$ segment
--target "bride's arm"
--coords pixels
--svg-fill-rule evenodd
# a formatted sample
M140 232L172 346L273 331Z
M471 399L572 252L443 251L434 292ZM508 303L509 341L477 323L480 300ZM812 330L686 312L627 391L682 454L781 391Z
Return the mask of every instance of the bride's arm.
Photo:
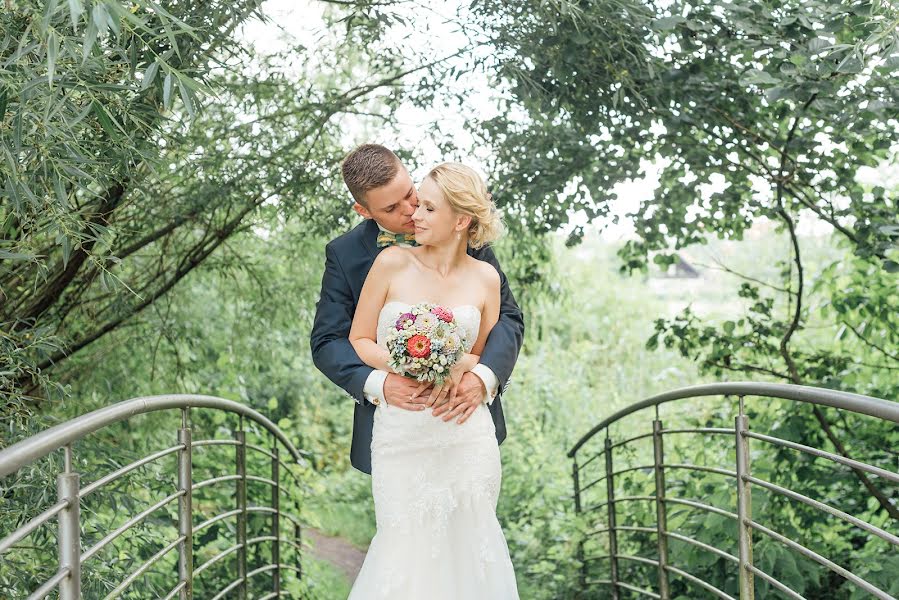
M399 248L387 248L376 258L364 283L356 309L349 335L349 340L362 361L373 368L389 372L395 372L388 366L389 352L376 343L379 314L385 303L390 286L391 275L402 266L403 258L400 254L403 250Z
M461 371L464 372L470 371L473 368L479 363L480 359L480 355L475 354L471 353L465 353L456 364L459 366Z

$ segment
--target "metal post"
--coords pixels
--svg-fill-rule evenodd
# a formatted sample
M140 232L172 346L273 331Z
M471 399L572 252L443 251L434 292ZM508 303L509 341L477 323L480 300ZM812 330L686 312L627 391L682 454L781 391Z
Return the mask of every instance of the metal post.
M236 474L240 477L236 481L236 506L241 512L237 514L237 543L239 547L237 551L237 575L241 582L237 588L237 597L241 600L246 600L247 596L247 522L248 518L247 507L246 453L245 433L243 429L243 419L240 418L240 430L233 433L238 443L236 447Z
M72 452L71 445L66 445L64 451L64 472L59 474L57 479L58 501L66 500L68 504L58 515L58 557L60 570L67 568L69 572L68 576L59 583L59 600L81 600L80 537L80 502L79 498L80 480L80 475L72 471Z
M670 594L668 572L667 518L665 498L664 450L662 433L663 429L662 421L657 418L653 421L653 435L656 507L657 517L657 530L659 593L661 600L670 600Z
M185 408L182 412L182 425L178 432L178 441L183 447L178 454L178 490L183 492L178 504L179 536L185 537L179 545L179 582L184 584L179 593L179 600L192 600L193 594L192 584L193 580L193 554L192 519L192 435L189 423L189 409Z
M618 552L617 543L617 530L613 474L612 451L612 444L610 438L606 436L605 441L605 465L606 471L609 535L610 573L611 577L612 595L612 600L619 600L618 577L618 565L617 556Z
M272 548L272 563L276 565L273 575L273 587L272 591L277 599L280 595L281 588L280 557L280 495L279 450L275 442L273 445L272 452L273 454L271 468L271 477L275 484L272 488L272 507L274 511L272 518L272 536L275 537Z
M751 505L751 489L747 479L750 475L749 437L745 434L749 431L748 418L744 413L742 395L739 399L739 414L735 419L737 488L738 515L739 519L738 533L739 539L739 559L740 563L739 576L740 600L754 600L754 575L748 567L753 564L752 551L752 530L749 524L752 518Z
M579 516L582 510L581 495L579 477L579 471L576 457L573 457L572 471L574 490L575 513ZM587 569L584 559L584 539L578 541L577 556L580 563L580 574L579 597L586 591Z

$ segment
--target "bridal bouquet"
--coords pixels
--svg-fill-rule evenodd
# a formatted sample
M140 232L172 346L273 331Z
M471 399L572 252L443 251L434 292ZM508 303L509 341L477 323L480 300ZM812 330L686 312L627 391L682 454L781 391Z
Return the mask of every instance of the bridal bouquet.
M400 314L386 338L386 345L390 355L389 366L397 372L420 381L427 381L441 385L449 375L450 369L465 353L465 331L455 320L451 310L431 303L414 304L407 312Z

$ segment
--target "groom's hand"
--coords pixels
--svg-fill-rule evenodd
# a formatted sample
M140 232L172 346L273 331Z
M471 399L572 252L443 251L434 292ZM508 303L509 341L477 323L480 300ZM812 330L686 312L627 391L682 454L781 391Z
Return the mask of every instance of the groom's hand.
M459 385L454 387L448 396L444 398L435 405L432 414L436 416L444 415L442 420L447 421L458 417L458 424L464 423L484 400L486 393L484 384L480 377L471 372L465 372Z
M384 396L388 405L412 411L418 411L425 409L428 396L422 397L417 393L420 387L419 382L413 379L404 377L394 373L389 373L384 384Z

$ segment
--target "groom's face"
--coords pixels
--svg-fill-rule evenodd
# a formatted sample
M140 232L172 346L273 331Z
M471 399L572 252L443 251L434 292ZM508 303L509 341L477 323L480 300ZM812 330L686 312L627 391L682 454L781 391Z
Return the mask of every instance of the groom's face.
M354 210L363 217L373 219L382 227L395 233L414 233L415 226L411 218L418 205L417 191L411 178L405 168L401 166L394 179L384 186L370 190L365 194L366 206L358 203L354 204Z

